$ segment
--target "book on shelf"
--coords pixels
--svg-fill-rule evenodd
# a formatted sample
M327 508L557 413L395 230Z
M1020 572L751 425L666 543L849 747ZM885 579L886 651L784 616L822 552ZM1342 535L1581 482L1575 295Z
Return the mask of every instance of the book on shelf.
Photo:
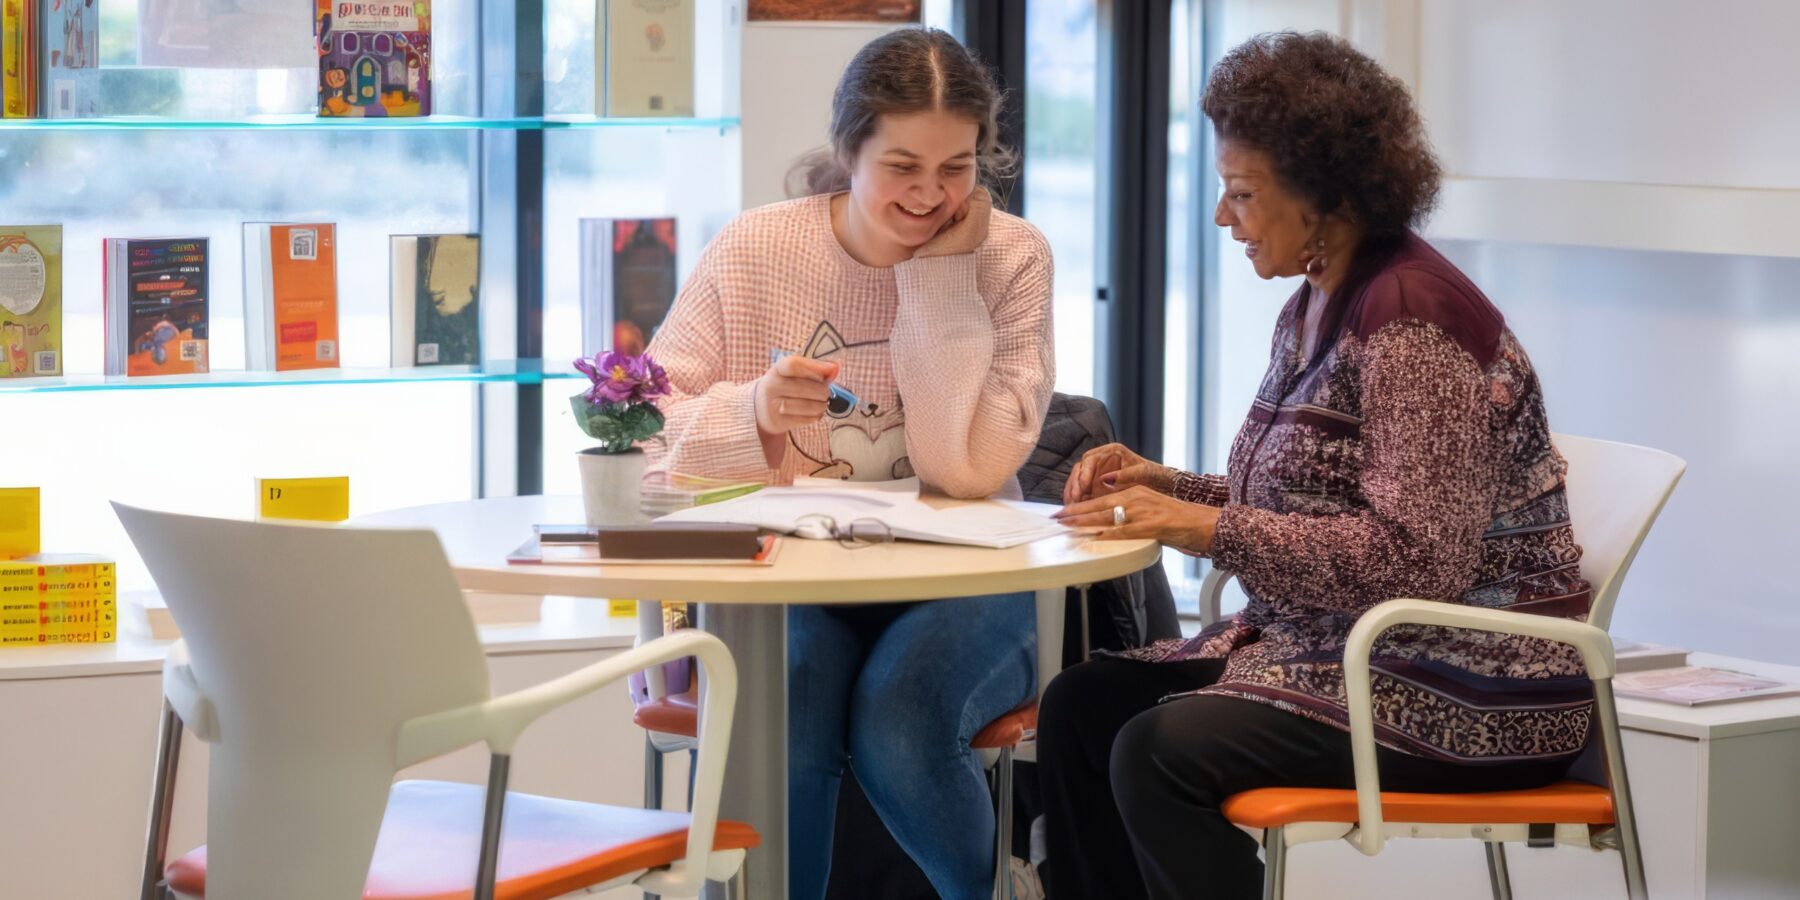
M38 38L40 13L36 0L5 0L0 6L0 67L0 89L5 99L0 113L6 118L32 118L38 113L39 43Z
M809 21L919 23L922 3L918 0L748 0L747 20L752 22Z
M0 377L54 376L62 373L62 229L60 225L0 227Z
M44 26L41 31L42 86L39 97L42 115L47 118L83 118L98 116L99 85L98 0L34 0L42 5Z
M337 278L335 248L335 225L328 223L304 224L250 223L244 224L244 274L246 367L251 370L287 371L339 367Z
M580 221L581 265L581 300L584 352L591 354L610 349L633 354L642 354L674 303L678 289L676 222L673 218L635 219L585 218Z
M41 554L0 563L0 646L11 647L74 643L105 643L117 641L116 563L104 557L82 554Z
M603 20L597 30L602 45L595 57L604 61L604 77L597 80L596 108L606 117L690 117L694 115L695 77L695 0L601 0Z
M1683 666L1675 668L1620 673L1612 681L1617 696L1649 700L1685 706L1696 706L1744 700L1800 695L1800 685L1733 671L1706 667Z
M430 0L374 0L370 2L315 1L314 35L319 59L319 117L414 117L431 115L431 19Z
M132 591L120 598L120 628L127 633L152 640L169 641L180 639L182 635L179 627L160 594L154 591ZM536 595L465 591L462 596L476 626L532 624L541 621L542 596Z
M208 338L210 311L208 275L208 239L198 237L145 239L127 238L106 239L103 257L105 302L106 372L113 375L146 376L209 372Z
M397 235L391 236L391 306L392 366L399 367L438 365L475 365L480 363L480 236L473 234Z

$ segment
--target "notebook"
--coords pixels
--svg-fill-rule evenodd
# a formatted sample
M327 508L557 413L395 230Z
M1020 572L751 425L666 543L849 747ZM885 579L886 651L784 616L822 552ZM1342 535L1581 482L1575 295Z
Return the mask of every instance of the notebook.
M805 481L790 487L768 487L753 494L666 515L659 522L746 524L807 539L866 539L877 533L879 538L1004 549L1067 533L1071 530L1049 518L1049 505L989 500L936 508L919 499L916 479L905 482L867 483Z

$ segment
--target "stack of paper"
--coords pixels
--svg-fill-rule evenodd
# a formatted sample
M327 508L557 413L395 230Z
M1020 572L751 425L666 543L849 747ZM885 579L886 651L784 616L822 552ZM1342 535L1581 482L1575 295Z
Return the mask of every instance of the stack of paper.
M810 539L865 538L871 534L889 535L895 539L1006 549L1069 531L1048 517L1042 504L1010 504L999 501L981 501L936 508L918 499L916 480L890 483L806 482L790 487L770 487L750 495L673 513L659 520L665 522L745 524Z

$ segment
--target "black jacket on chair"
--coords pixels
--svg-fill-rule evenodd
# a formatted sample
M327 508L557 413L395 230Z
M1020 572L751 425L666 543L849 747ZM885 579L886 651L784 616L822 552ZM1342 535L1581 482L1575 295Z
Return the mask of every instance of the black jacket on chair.
M828 900L928 900L937 896L921 871L889 835L850 772L846 772L840 796ZM1126 649L1180 634L1171 591L1160 564L1137 573L1091 586L1087 603L1091 648ZM1063 487L1073 466L1088 450L1114 441L1114 431L1104 404L1097 399L1054 393L1038 444L1017 475L1025 500L1061 504ZM1021 858L1029 849L1029 824L1037 814L1037 791L1027 763L1019 763L1015 798L1018 829L1013 844ZM1081 661L1079 591L1070 588L1067 599L1063 658L1065 667Z

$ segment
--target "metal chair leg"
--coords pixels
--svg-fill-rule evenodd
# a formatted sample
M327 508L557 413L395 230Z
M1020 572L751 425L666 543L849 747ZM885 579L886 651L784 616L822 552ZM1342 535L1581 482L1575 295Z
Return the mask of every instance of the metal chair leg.
M740 865L737 871L727 884L726 897L730 900L747 900L747 871L749 867L749 861L747 857Z
M996 807L995 874L993 894L995 900L1010 900L1014 899L1010 862L1012 854L1013 806L1013 763L1014 747L1001 747L995 766L993 782Z
M1265 862L1264 883L1262 895L1263 900L1283 900L1285 877L1285 865L1287 852L1284 829L1280 827L1264 829L1263 845L1265 853Z
M664 756L647 735L644 744L644 808L653 810L662 809L664 773Z
M644 808L654 810L662 809L664 778L664 755L655 745L651 738L646 734L644 745L645 752L644 771ZM659 895L645 892L644 896L645 900L660 900Z
M1613 796L1615 817L1629 900L1648 900L1647 883L1623 751L1615 700L1610 678L1595 680L1596 710L1600 723L1609 783Z
M493 754L490 759L490 771L486 790L482 838L480 847L475 889L473 893L474 900L494 900L498 856L505 799L510 767L510 754Z
M163 900L167 849L180 751L184 725L170 703L165 699L162 710L150 808L141 885L140 900Z
M688 777L687 782L686 809L691 811L693 806L697 773L697 747L691 747L688 751Z
M1512 894L1504 844L1497 841L1486 841L1485 846L1492 895L1494 900L1512 900Z

